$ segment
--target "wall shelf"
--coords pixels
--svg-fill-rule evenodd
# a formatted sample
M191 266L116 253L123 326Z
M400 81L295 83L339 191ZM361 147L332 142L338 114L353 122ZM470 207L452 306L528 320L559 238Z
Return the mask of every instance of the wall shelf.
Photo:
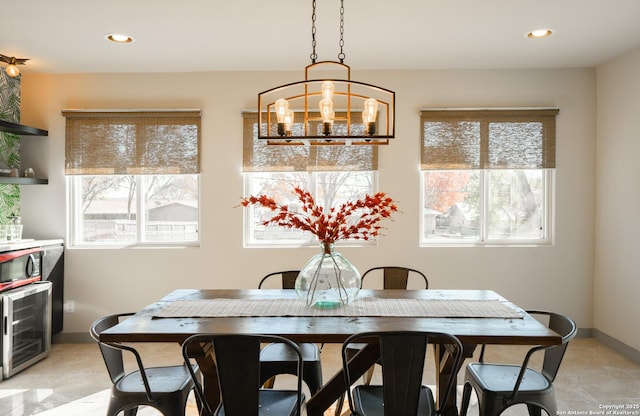
M0 183L3 184L29 185L40 184L48 184L48 179L39 178L17 177L0 176Z
M23 135L32 136L48 136L48 131L41 129L7 121L5 120L0 120L0 131L23 136ZM35 184L48 184L48 179L37 178L17 177L0 176L0 184L32 185Z
M0 120L0 131L7 132L13 134L19 135L42 136L48 136L48 132L49 131L33 127L23 125L3 120Z

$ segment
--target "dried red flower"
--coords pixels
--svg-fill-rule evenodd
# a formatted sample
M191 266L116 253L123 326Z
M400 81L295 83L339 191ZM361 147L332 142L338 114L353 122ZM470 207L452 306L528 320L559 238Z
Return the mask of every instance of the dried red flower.
M278 205L274 199L265 195L251 196L242 199L241 206L257 205L278 212L273 216L261 224L266 225L275 225L307 231L315 235L321 243L330 244L343 239L357 239L368 240L379 235L379 231L382 227L379 224L381 220L391 217L392 212L399 211L392 198L381 192L372 195L366 195L363 199L347 202L337 207L333 207L327 210L321 206L317 206L313 197L310 193L296 186L294 192L302 205L301 212L291 212L287 205Z

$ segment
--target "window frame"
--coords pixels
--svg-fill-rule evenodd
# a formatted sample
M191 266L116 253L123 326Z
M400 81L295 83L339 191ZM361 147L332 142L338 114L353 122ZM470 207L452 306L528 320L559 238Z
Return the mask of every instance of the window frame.
M201 235L201 179L200 174L189 174L194 176L197 182L197 202L198 206L197 233L197 240L149 241L143 239L146 234L146 218L144 214L145 208L144 193L145 189L143 185L146 178L154 175L116 175L120 176L134 176L136 181L136 221L136 241L117 243L113 242L105 243L90 243L83 240L81 235L83 218L82 213L82 201L81 197L82 179L87 176L104 176L102 175L67 175L66 179L67 189L68 222L67 233L67 239L70 248L97 249L141 248L148 247L152 248L173 247L200 247Z
M320 243L313 234L306 232L303 234L309 238L305 240L297 240L291 239L259 241L254 240L252 233L253 227L258 225L253 214L255 206L250 206L243 209L243 248L289 248L312 247L318 247ZM379 240L375 238L370 240L340 240L335 243L335 247L361 247L376 246ZM244 195L251 195L251 179L256 175L274 173L287 173L285 172L243 172L243 183ZM360 173L367 172L370 176L372 188L368 193L373 193L377 192L378 186L378 170L370 171L357 171ZM307 171L306 173L311 176L329 173L346 173L343 171ZM317 189L310 191L315 198Z
M464 239L436 238L431 239L425 238L425 218L424 214L425 194L424 190L425 182L425 170L420 170L420 191L419 242L420 247L465 247L482 246L486 247L529 246L548 246L553 245L555 227L553 207L555 203L555 169L530 169L542 171L543 177L543 198L541 210L543 215L543 238L537 239L508 239L488 238L489 231L487 215L489 200L488 173L491 169L473 170L480 174L480 186L479 193L480 197L479 218L479 240Z

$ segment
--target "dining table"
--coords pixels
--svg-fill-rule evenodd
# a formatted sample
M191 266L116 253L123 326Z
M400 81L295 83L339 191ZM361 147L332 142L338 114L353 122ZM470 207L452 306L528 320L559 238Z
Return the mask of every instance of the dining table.
M196 334L259 334L283 336L297 342L342 343L352 334L373 331L419 331L444 332L456 335L463 345L465 357L471 357L476 346L483 344L524 345L556 345L561 343L561 337L513 303L491 290L382 290L362 289L355 300L345 306L333 309L311 308L298 298L294 289L177 289L155 302L143 308L128 319L101 333L100 340L107 342L172 342L181 343L190 336ZM457 416L455 391L449 395L447 403L442 403L444 385L451 374L458 371L448 358L446 346L435 344L436 399L440 404L444 416ZM347 388L342 370L325 381L322 388L306 400L307 415L320 416L340 397ZM203 350L197 360L202 373L205 394L210 405L215 409L220 400L214 361L211 352ZM369 344L348 363L353 380L363 374L380 357L377 346Z

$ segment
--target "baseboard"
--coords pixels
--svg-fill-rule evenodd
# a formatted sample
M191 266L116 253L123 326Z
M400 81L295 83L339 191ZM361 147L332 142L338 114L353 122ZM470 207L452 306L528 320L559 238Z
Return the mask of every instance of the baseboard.
M52 340L52 343L56 344L69 343L93 343L95 342L88 332L74 333L67 333L63 332L55 335Z
M613 349L621 355L639 365L640 365L640 351L620 341L615 338L608 335L596 329L593 329L593 338L601 342L605 345Z
M577 330L576 337L579 338L592 338L593 336L593 329L591 328L578 328Z

